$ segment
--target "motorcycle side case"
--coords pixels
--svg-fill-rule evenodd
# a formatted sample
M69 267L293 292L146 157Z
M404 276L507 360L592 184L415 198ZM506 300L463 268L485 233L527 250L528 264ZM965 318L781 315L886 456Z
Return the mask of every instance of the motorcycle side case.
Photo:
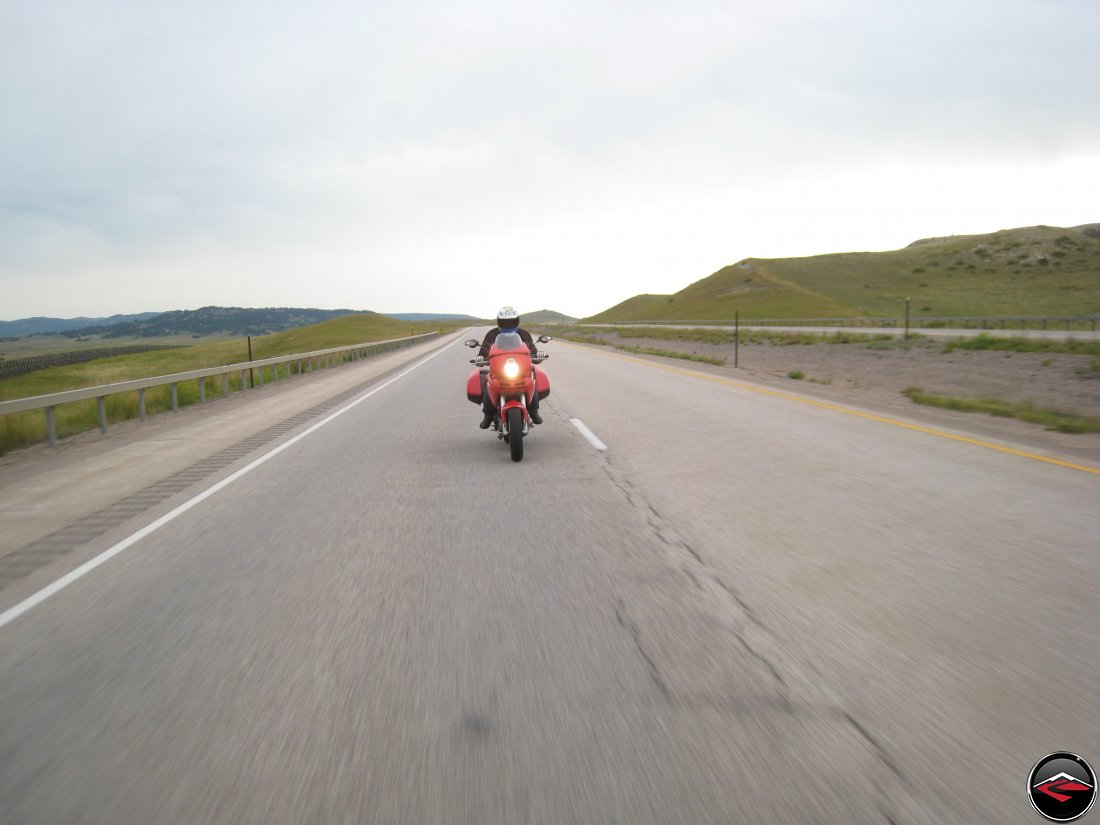
M535 365L534 367L536 379L536 387L538 394L540 400L545 399L550 393L550 385L548 376L539 366Z
M470 402L480 405L482 402L482 388L481 377L479 368L475 368L471 373L467 382L467 397Z

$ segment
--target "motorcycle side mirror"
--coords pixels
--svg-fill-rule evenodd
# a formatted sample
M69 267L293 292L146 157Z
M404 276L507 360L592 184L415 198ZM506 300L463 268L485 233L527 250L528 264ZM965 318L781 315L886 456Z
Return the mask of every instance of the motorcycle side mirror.
M546 343L552 341L554 337L546 335L543 335L538 338L539 343Z
M474 348L480 346L480 342L475 339L469 339L464 342L465 346L470 348Z

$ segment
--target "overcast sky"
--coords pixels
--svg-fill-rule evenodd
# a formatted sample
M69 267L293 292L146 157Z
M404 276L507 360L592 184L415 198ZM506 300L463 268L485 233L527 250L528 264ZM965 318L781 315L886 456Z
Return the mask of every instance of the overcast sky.
M286 306L491 314L502 304L588 315L640 292L673 292L739 259L898 248L924 236L977 233L1033 224L1068 226L1100 220L1100 4L1094 0L753 0L700 1L322 0L302 2L0 0L0 317L98 315L219 305Z

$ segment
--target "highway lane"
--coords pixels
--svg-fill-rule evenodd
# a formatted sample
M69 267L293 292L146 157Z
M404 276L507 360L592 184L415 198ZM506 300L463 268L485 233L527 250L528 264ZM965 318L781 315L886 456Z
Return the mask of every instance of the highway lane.
M462 397L468 351L454 346L279 454L0 631L0 822L916 822L1031 821L1022 789L1030 764L1055 747L1100 752L1094 717L1072 712L1095 703L1097 670L1096 476L816 407L557 341L547 365L555 387L521 465L476 425L479 411ZM568 422L580 417L609 447L597 452Z

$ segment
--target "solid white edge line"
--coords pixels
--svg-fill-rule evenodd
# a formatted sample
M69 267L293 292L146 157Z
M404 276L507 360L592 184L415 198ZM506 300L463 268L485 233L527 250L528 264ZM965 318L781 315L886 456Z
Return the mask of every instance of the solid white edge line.
M595 449L603 451L608 449L607 445L602 442L580 419L574 418L570 418L571 422L581 434Z
M392 384L457 343L457 340L442 347L378 386L373 388L330 415L206 489L154 521L0 614L0 629L12 621L128 548L191 509L204 500L223 489L283 451L385 388Z

